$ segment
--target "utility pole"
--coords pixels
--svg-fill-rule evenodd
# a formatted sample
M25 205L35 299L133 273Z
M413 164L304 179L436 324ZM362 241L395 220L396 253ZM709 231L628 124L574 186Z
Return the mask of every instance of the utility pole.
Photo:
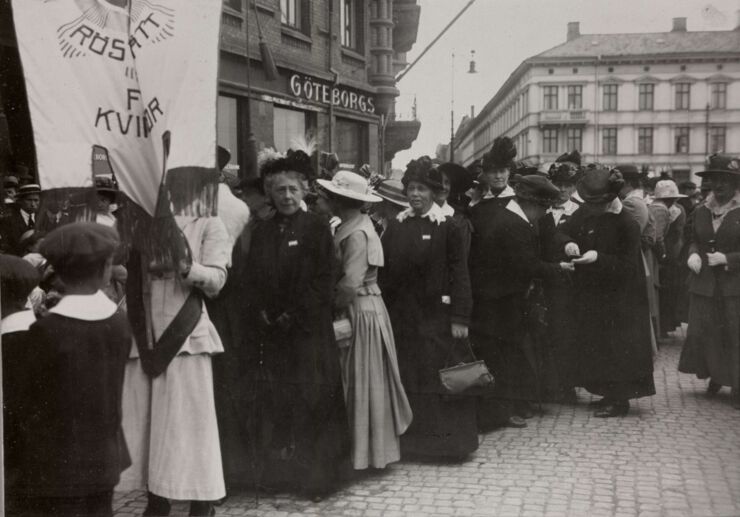
M451 103L450 124L450 128L449 161L454 163L454 87L455 69L454 65L455 59L455 55L453 51L451 58Z

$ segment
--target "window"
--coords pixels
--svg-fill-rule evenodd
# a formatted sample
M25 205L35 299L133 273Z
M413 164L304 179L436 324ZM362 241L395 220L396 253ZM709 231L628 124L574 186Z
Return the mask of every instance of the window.
M675 86L675 109L680 110L686 109L690 109L690 93L691 83L677 83Z
M675 134L675 153L689 153L689 143L690 127L677 127Z
M294 138L306 136L306 114L301 111L275 107L274 112L273 134L274 138L275 149L280 152L286 152Z
M354 169L357 170L368 161L368 138L367 123L360 122L356 121L337 117L336 121L337 129L337 145L336 152L341 158L342 163L352 164Z
M301 0L281 0L280 4L281 12L281 23L296 28L300 28L301 17L300 14Z
M654 84L640 84L638 87L638 110L653 110L654 102Z
M602 128L602 155L617 155L617 128Z
M567 87L568 105L568 110L575 110L582 109L582 86L578 85L577 85Z
M528 131L524 131L521 134L519 150L520 148L520 156L524 158L529 155L529 150Z
M567 128L567 147L566 151L569 152L573 150L578 150L579 152L582 148L582 128Z
M238 160L239 151L238 126L238 103L236 98L218 95L217 104L217 143L230 151L231 154L230 161L224 169L238 174L239 169Z
M363 35L363 27L364 21L362 7L365 4L359 0L341 0L340 20L341 42L342 46L358 51L362 51Z
M242 9L242 0L224 0L224 5L229 7L237 11L241 11Z
M544 86L544 110L558 110L558 86Z
M543 153L558 153L558 129L543 129Z
M522 94L523 115L527 115L529 112L529 99L528 90L525 90Z
M726 128L722 126L715 126L710 128L709 135L710 141L709 152L713 154L714 153L721 153L725 151Z
M618 107L618 84L608 84L603 86L603 111L617 111Z
M653 128L649 127L650 128L638 128L638 154L652 154L653 150Z
M712 83L710 86L710 109L726 109L727 83Z

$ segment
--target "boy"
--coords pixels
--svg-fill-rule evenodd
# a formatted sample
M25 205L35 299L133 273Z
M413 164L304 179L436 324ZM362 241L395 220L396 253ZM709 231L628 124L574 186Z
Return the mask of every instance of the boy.
M30 327L29 340L33 348L35 359L29 374L33 384L31 394L36 404L28 434L28 447L21 477L25 515L85 515L112 516L112 495L121 471L130 463L121 428L121 398L124 370L131 342L131 332L125 315L99 289L109 282L114 252L119 243L116 230L91 222L65 224L49 233L40 247L40 252L50 263L64 285L64 297L50 310L49 314Z

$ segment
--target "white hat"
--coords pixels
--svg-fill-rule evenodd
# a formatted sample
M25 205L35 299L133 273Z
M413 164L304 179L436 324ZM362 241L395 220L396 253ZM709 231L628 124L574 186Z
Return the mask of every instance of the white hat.
M319 179L317 181L321 187L334 194L351 199L373 203L382 201L383 199L371 193L366 179L360 175L346 170L339 170L333 177L331 181Z
M654 192L654 199L670 199L683 198L688 196L679 193L678 187L673 180L662 180L657 182Z

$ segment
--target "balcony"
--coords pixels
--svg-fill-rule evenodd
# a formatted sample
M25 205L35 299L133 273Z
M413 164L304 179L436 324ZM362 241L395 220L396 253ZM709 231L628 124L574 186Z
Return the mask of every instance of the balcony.
M589 121L586 110L580 109L578 110L541 111L539 114L539 126L575 126L587 124Z

